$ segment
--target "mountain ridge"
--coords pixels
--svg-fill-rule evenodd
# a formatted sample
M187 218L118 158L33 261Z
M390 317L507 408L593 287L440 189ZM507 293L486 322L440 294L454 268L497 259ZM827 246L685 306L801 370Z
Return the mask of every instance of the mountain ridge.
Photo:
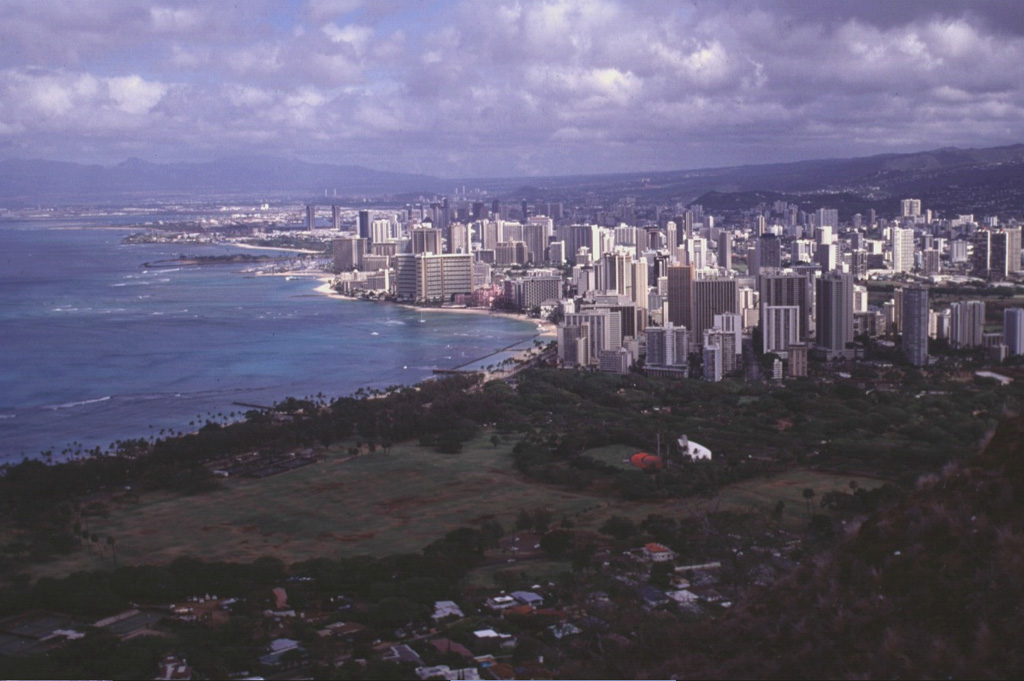
M284 194L312 199L325 190L337 190L339 198L429 196L444 192L459 184L470 184L495 196L543 200L560 200L598 192L609 198L628 195L643 200L688 203L708 192L774 192L782 194L825 192L850 192L866 197L887 198L955 187L974 187L973 194L1013 196L1004 202L1006 210L1024 209L1024 198L1013 188L1024 176L1024 143L990 148L947 147L921 152L665 171L554 176L491 178L441 178L430 175L384 171L348 164L311 163L297 159L255 155L230 156L202 162L154 163L134 156L113 166L33 159L0 159L0 200L9 205L49 202L122 200L139 194L240 195L255 197ZM991 204L995 199L989 197L980 202Z

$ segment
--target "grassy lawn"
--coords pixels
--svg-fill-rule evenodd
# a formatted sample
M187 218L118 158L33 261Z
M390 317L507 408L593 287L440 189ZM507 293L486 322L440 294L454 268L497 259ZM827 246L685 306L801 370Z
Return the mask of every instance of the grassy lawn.
M803 496L803 489L813 489L815 494L812 500L814 510L818 510L818 504L825 493L832 491L851 492L849 484L852 479L863 489L871 489L884 485L885 481L874 478L838 475L807 470L792 470L771 478L749 480L723 489L719 496L721 510L745 511L759 509L772 510L780 499L785 503L782 523L792 529L804 527L808 521L807 501Z
M627 460L639 451L636 447L621 445L609 445L602 447L594 448L583 451L582 456L586 456L600 462L626 470L641 472L641 469L634 466Z
M112 507L109 519L91 518L90 532L116 537L119 563L163 563L186 554L210 560L248 561L263 555L275 555L288 562L312 557L363 554L382 555L418 551L453 528L473 524L493 515L508 529L513 528L518 510L549 507L557 518L607 506L605 498L555 489L531 482L513 469L510 443L491 445L488 433L465 445L460 455L440 454L412 443L395 446L391 452L348 457L345 446L334 447L326 453L328 460L264 480L230 480L221 491L188 497L159 493L144 495L140 504L120 509ZM38 567L37 574L60 574L109 565L111 561L82 552Z
M455 455L440 454L412 443L395 446L392 451L349 457L344 444L326 451L326 461L264 480L230 480L221 491L193 496L176 496L164 493L145 494L138 505L111 508L109 519L91 518L89 530L101 537L114 536L120 564L161 564L187 554L207 560L249 561L268 554L292 562L316 556L383 555L417 551L456 527L476 524L493 515L510 532L519 509L549 508L556 523L566 514L579 530L597 530L610 515L625 515L639 522L652 512L673 517L709 510L771 510L779 498L786 503L785 517L794 528L808 522L803 488L815 489L815 502L830 489L846 489L851 477L795 470L774 478L749 481L729 487L712 499L685 499L656 502L628 502L596 491L580 493L549 487L526 479L513 468L510 441L493 446L486 431ZM83 551L33 568L34 576L54 576L111 566L108 549L105 557ZM622 446L593 449L590 453L612 463L636 451ZM501 565L480 574L479 580L492 581L494 572L514 566ZM854 478L865 489L881 484L879 480ZM529 575L538 570L539 563L522 563Z

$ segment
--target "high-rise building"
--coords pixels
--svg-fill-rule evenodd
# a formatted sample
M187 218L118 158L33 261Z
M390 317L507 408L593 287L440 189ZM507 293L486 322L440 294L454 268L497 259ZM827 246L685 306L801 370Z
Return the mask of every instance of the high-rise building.
M893 271L898 273L901 272L909 272L913 271L914 263L914 230L895 227L892 230L892 249Z
M638 307L647 310L649 306L649 267L646 258L642 257L630 263L631 293L631 298Z
M668 321L675 325L683 326L692 331L693 324L694 268L688 265L672 265L667 268L667 277Z
M690 329L694 339L703 339L704 331L713 327L715 315L725 313L736 313L738 306L737 280L730 278L707 278L693 281L692 316Z
M369 237L371 243L375 244L396 241L397 237L395 223L387 219L378 219L372 221L370 226Z
M341 207L337 205L332 205L332 229L335 231L341 231Z
M997 231L981 230L975 235L974 250L974 270L976 275L996 280L1006 279L1010 274L1021 272L1021 229L1018 227L1001 229Z
M455 295L473 293L473 264L471 255L453 254L422 254L397 254L394 258L396 274L396 295L400 298L418 301L449 300Z
M522 227L522 239L527 245L527 262L538 263L545 262L548 256L547 247L552 231L551 218L535 217Z
M923 287L904 288L902 300L902 350L908 361L915 366L926 366L928 357L928 330L930 317L928 289Z
M712 344L720 348L720 360L722 374L728 374L734 372L737 366L737 357L734 334L726 332L716 327L712 327L704 332L702 345Z
M834 242L829 242L820 244L817 249L816 255L819 267L823 273L831 272L836 270L838 265L838 259L839 245Z
M560 324L557 330L557 352L560 363L565 366L586 366L590 364L590 325L586 323L572 325Z
M732 335L732 340L730 344L733 349L737 359L742 355L742 336L743 330L742 315L739 313L723 313L714 315L713 324L713 328L723 333Z
M456 222L450 225L449 232L450 236L448 244L449 253L457 253L466 254L471 252L471 245L472 229L470 225Z
M650 366L663 367L678 367L687 365L689 356L689 332L685 327L675 326L669 323L661 327L649 327L645 330L647 351L646 364Z
M816 226L819 227L827 226L837 230L839 226L838 209L819 208L816 213Z
M1010 355L1019 355L1024 354L1024 309L1020 308L1005 308L1004 312L1003 335L1003 343L1007 346L1007 350Z
M495 256L494 261L496 265L524 265L527 261L527 246L525 242L521 241L509 241L496 244L494 251Z
M728 270L732 270L732 233L724 230L718 235L718 266ZM759 216L759 220L764 221L763 216Z
M316 205L306 205L306 226L307 230L311 231L315 229L315 223Z
M847 274L830 273L822 276L817 282L815 306L816 310L816 346L825 353L827 359L831 360L837 357L849 357L853 354L848 350L847 345L853 341L853 291L854 281L852 276Z
M441 254L441 230L434 228L417 228L412 230L412 252L415 254L424 253L437 254Z
M596 363L601 351L617 349L622 346L621 321L621 313L607 308L595 308L589 310L566 314L563 326L579 326L588 325L588 352L591 363Z
M366 253L367 241L359 237L335 238L332 243L334 269L340 272L363 268L363 259Z
M557 300L561 298L562 277L558 275L540 275L505 280L504 285L504 298L521 311L528 311L539 306L547 300Z
M371 239L371 235L370 212L367 210L360 210L358 214L358 236L367 239Z
M768 268L780 268L782 263L782 257L781 240L776 236L772 234L765 234L759 238L757 242L759 271Z
M761 305L760 325L762 338L762 349L764 353L774 353L786 359L788 347L799 342L799 335L801 312L799 306L787 306Z
M787 374L789 378L804 377L808 376L808 346L805 344L791 344L787 350Z
M758 278L759 300L761 305L780 306L796 306L800 309L797 341L803 342L807 340L810 332L813 292L809 278L803 275L797 274L765 273Z
M679 236L681 227L679 222L669 220L666 225L666 243L670 256L674 253L680 242ZM681 221L681 217L676 219Z
M723 376L723 368L722 364L723 356L723 348L712 338L706 338L702 344L703 374L703 380L711 382L717 382L722 380Z
M983 333L985 314L985 305L983 301L961 301L950 304L950 344L955 348L965 348L978 347L983 344Z
M599 255L600 244L599 229L597 225L567 225L558 228L558 239L565 242L565 255L570 263L577 264L577 255L582 247L586 247L593 256Z
M901 202L901 217L916 217L921 215L921 210L922 208L920 199L903 199Z

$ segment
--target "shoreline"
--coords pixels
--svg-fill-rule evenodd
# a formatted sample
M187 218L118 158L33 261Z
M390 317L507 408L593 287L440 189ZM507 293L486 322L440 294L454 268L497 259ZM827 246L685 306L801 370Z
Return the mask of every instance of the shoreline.
M420 312L434 312L460 314L483 315L508 319L533 324L537 332L531 339L550 341L557 339L557 325L545 319L530 317L524 314L492 310L488 308L460 307L426 307L397 301L365 301L338 293L332 286L333 278L320 273L307 271L291 273L291 276L316 276L321 282L313 291L335 299L357 302L372 302L376 304L389 304ZM532 358L537 350L534 346L516 351L509 359L514 364ZM484 382L503 378L508 374L508 370L487 371L481 368L480 370L465 370L484 374ZM474 364L493 356L510 352L509 347L499 348L467 364ZM452 371L462 371L458 366ZM289 273L278 273L278 277Z
M481 315L504 318L529 323L538 328L537 336L548 338L557 338L557 325L545 319L531 317L526 314L492 310L488 308L483 308L463 306L459 307L434 307L420 306L406 302L388 301L364 301L371 302L389 304L420 312L434 312ZM277 273L273 276L303 276L316 277L320 279L321 285L312 290L332 298L350 301L364 302L357 298L341 294L335 291L331 285L333 278L326 276L321 273L300 271Z

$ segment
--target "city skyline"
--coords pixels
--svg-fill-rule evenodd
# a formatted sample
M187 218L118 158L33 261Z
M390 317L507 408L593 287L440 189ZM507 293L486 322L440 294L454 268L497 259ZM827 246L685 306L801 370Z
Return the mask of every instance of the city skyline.
M257 153L445 177L554 175L686 169L916 151L944 146L993 146L1017 143L1024 118L1024 76L1016 66L1024 55L1024 25L1013 2L865 3L810 8L791 2L672 3L591 1L374 3L318 0L247 3L243 9L224 4L111 2L98 4L4 2L0 14L0 159L31 158L109 164L134 156L159 164Z

